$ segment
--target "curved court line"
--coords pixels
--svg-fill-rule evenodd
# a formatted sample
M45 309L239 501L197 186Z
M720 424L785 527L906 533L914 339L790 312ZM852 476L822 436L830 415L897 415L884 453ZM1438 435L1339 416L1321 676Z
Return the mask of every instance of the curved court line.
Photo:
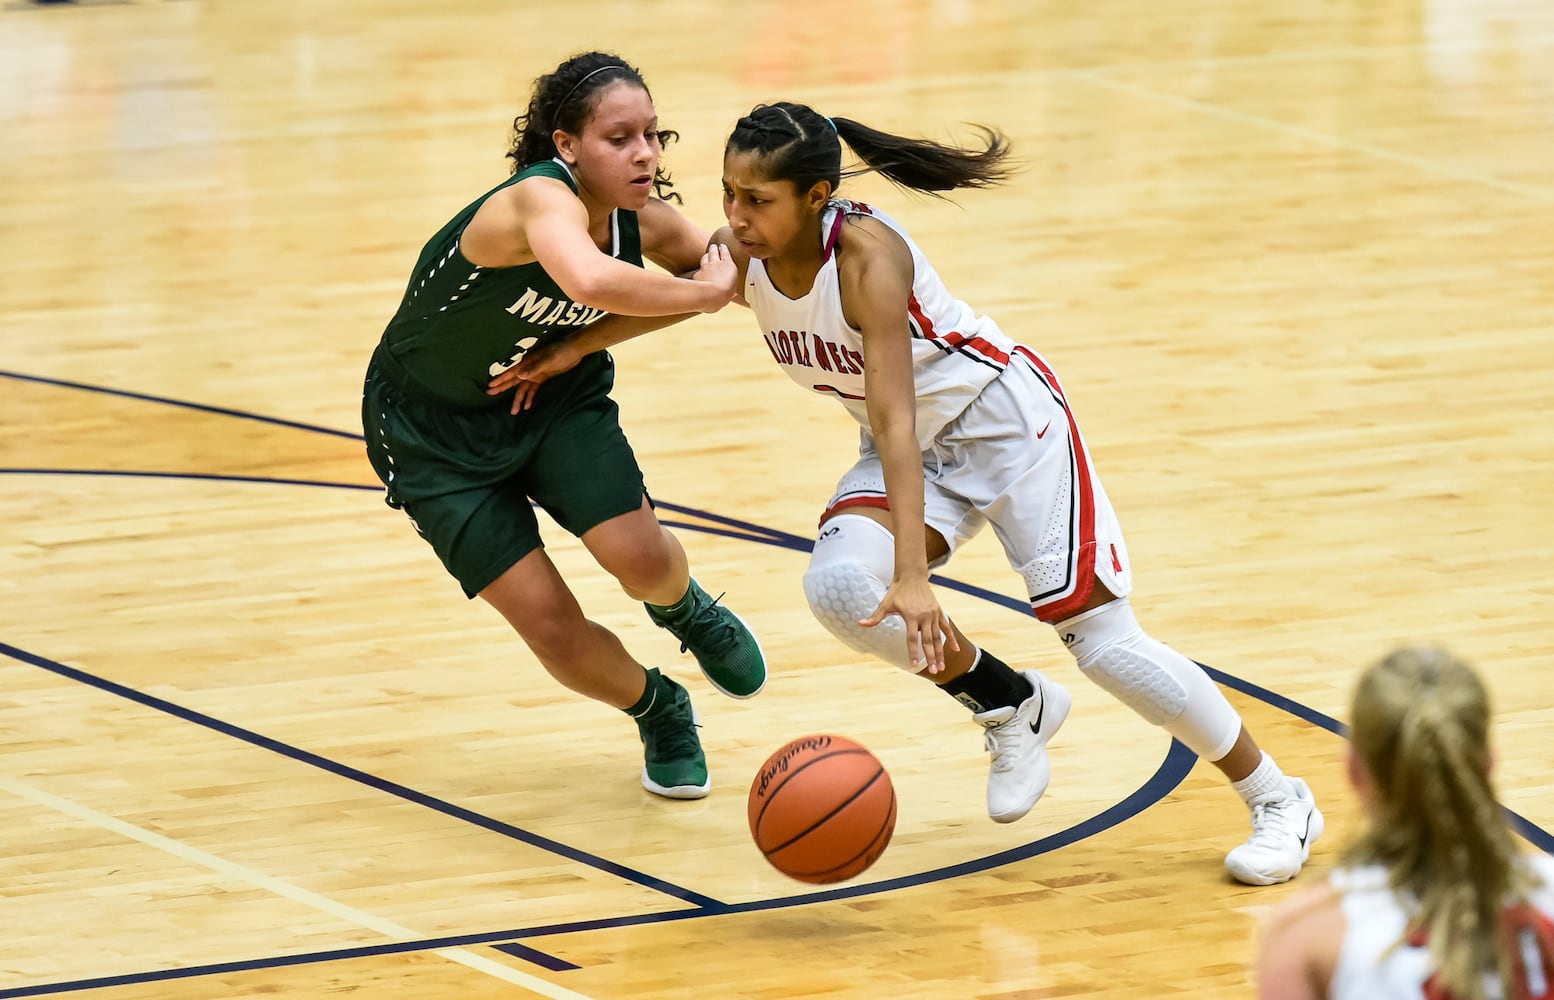
M1010 850L927 872L843 888L738 904L724 903L384 779L0 642L0 653L278 753L692 903L688 909L314 953L2 990L0 998L20 997L401 952L455 948L470 944L491 944L513 956L557 971L570 965L517 943L516 939L790 907L900 889L978 872L1054 850L1123 822L1169 793L1186 777L1197 757L1174 739L1157 773L1124 801L1064 831ZM198 480L377 491L376 485L269 477L145 471L5 468L3 474L110 476ZM666 522L676 527L802 551L811 549L811 540L767 527L666 502L654 501L655 506L700 518L722 527L680 521ZM359 440L359 434L179 400L0 370L0 376L117 396ZM1333 718L1253 683L1199 663L1218 682L1345 738L1347 728ZM1014 610L1028 612L1029 602L935 575L933 582ZM1505 811L1520 833L1541 850L1554 855L1554 836L1512 811Z
M787 897L626 916L398 942L87 979L0 990L0 1000L294 966L425 951L435 951L489 945L512 956L534 961L539 957L557 961L515 941L521 939L790 908L922 884L918 875ZM1197 757L1174 739L1159 769L1131 795L1091 819L1057 833L983 859L944 867L925 874L941 879L976 873L991 867L1037 856L1099 833L1132 817L1173 790L1188 775Z
M906 888L983 871L1065 846L1126 820L1170 792L1185 778L1197 758L1174 741L1157 775L1121 803L1063 831L1016 848L934 870L892 879L741 904L728 904L457 805L147 693L30 652L0 641L0 654L353 781L691 903L690 909L510 930L475 936L469 943L507 943L504 953L560 972L570 965L515 941L520 938L803 905ZM6 469L0 473L19 475L58 475L191 480L377 491L378 487L325 481L214 474L65 469ZM23 988L19 991L0 990L0 998L29 996L233 970L233 964L210 966L205 973L181 969L94 980ZM687 522L683 528L807 551L813 543L793 536L756 535ZM400 942L371 947L369 954L457 948L423 942ZM294 963L295 955L239 965L235 968L260 968ZM322 952L310 961L340 960L356 953ZM1020 610L1024 602L992 595L1002 604ZM722 523L742 524L730 518L715 518ZM960 589L981 590L951 581Z

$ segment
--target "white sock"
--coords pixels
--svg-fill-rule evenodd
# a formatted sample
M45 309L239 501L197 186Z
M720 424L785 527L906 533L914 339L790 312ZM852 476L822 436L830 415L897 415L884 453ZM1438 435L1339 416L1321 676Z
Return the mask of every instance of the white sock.
M1232 783L1232 786L1249 806L1259 802L1274 801L1288 797L1289 787L1286 777L1270 755L1265 750L1261 756L1261 761L1255 770L1246 777Z

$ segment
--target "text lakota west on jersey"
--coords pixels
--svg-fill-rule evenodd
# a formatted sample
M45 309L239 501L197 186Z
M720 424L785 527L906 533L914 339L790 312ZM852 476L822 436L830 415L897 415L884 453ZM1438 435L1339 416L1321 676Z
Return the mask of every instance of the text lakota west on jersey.
M861 375L864 371L862 356L856 351L807 332L779 330L766 333L765 340L769 349L779 364L809 367L819 367L825 371Z

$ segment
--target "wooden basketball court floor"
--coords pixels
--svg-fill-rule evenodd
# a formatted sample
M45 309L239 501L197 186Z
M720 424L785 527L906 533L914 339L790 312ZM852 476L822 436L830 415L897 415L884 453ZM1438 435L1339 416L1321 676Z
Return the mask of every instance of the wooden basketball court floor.
M946 607L987 647L1066 682L1077 706L1053 749L1054 786L1032 816L1005 828L985 819L981 735L952 701L844 649L809 618L798 583L817 512L853 453L855 432L838 407L800 393L774 370L747 314L732 308L619 348L619 401L651 488L703 581L757 628L775 670L767 692L747 704L721 699L567 535L548 526L549 548L593 617L691 687L716 787L703 802L661 802L640 790L635 732L616 712L562 693L486 606L465 601L405 521L382 504L357 437L360 375L423 239L504 172L508 129L532 78L581 48L617 49L642 67L678 143L667 158L691 216L717 224L720 147L735 118L758 101L789 98L899 132L967 139L972 121L1006 129L1025 167L1017 183L940 204L863 177L843 187L906 221L956 291L1048 357L1063 377L1130 540L1139 615L1153 633L1214 668L1263 745L1316 789L1330 824L1299 884L1321 878L1359 822L1341 771L1346 703L1356 671L1401 640L1445 641L1483 668L1496 698L1499 787L1534 849L1554 850L1550 739L1554 515L1554 6L1545 0L1097 3L940 2L412 3L383 0L148 0L0 7L0 999L68 994L98 1000L247 996L903 998L1246 997L1258 919L1295 888L1232 885L1220 859L1246 833L1244 809L1216 775L1080 677L1049 630L1034 622L993 538L981 538L944 571ZM895 843L863 878L821 891L765 867L745 830L745 788L767 752L815 731L858 738L883 758L901 797Z

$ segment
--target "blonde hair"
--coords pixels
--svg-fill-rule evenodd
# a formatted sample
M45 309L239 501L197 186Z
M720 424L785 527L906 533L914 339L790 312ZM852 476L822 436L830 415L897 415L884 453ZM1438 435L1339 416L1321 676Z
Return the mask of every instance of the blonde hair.
M1416 903L1407 940L1428 943L1438 984L1459 1000L1485 1000L1484 975L1498 972L1502 983L1512 984L1516 965L1502 917L1507 907L1526 900L1529 880L1510 827L1499 806L1490 777L1489 702L1486 689L1473 669L1441 648L1423 646L1398 649L1367 670L1355 690L1352 715L1352 742L1375 787L1375 810L1365 834L1347 851L1345 863L1385 865L1393 890Z

